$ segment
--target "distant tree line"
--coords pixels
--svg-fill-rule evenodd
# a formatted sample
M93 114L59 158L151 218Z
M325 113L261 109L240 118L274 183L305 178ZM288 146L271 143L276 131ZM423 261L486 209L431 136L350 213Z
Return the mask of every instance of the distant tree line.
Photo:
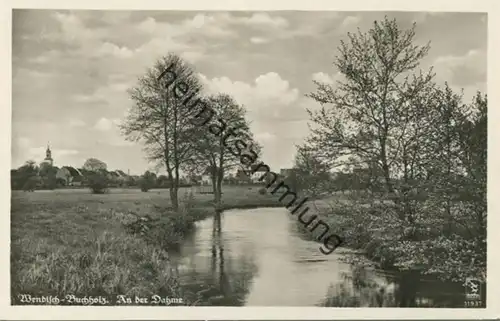
M89 187L98 193L105 192L108 188L115 187L125 188L127 187L134 188L147 186L146 190L154 188L168 188L166 175L158 175L147 170L142 176L128 175L121 171L108 171L106 163L94 158L89 158L81 168L76 169L69 166L58 167L45 163L38 165L32 160L27 161L25 164L16 169L11 169L11 186L12 190L18 190L33 191L39 189L46 189L50 190L60 188L84 188ZM191 186L191 182L183 178L180 182L180 187L187 187Z

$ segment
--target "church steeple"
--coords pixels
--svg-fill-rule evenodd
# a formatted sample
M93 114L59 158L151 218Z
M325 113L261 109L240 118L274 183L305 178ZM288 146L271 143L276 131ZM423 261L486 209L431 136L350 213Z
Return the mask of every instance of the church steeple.
M51 152L50 145L48 142L46 152L46 158L45 156L44 162L50 163L51 166L53 164L53 160L51 156Z
M48 142L46 152L46 159L51 159L51 154L50 145Z

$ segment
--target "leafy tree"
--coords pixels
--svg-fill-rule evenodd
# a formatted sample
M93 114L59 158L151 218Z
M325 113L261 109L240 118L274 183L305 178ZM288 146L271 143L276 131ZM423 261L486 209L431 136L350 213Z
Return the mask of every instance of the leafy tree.
M156 181L156 174L153 173L149 171L146 171L141 178L139 184L141 188L141 191L146 192L150 190L151 188L155 187Z
M56 174L58 169L50 164L44 163L40 165L39 174L43 187L50 189L52 189L56 188L57 184Z
M197 92L201 90L201 84L192 67L186 62L176 55L170 54L162 58L139 79L137 86L129 90L130 97L134 103L121 127L123 133L128 140L142 142L149 160L166 169L172 206L176 211L179 207L178 194L180 174L181 169L186 166L193 160L195 152L193 148L196 139L195 132L199 129L188 113L203 103L200 99L193 98Z
M16 189L35 190L37 183L38 179L31 179L32 177L36 177L38 174L39 168L33 160L28 160L26 163L17 169L11 171L11 183L12 189Z
M107 170L107 166L106 163L95 158L90 158L86 160L83 166L83 169L87 171L95 172L101 170Z
M11 174L11 178L13 187L20 188L26 191L32 191L36 189L40 183L40 180L38 175L39 169L35 162L32 160L28 160L24 165L20 167Z
M385 18L366 33L348 34L348 41L341 43L335 64L345 79L337 83L336 88L330 84L315 82L318 90L309 96L323 105L319 111L309 112L313 126L306 145L323 164L328 164L330 169L339 168L351 173L359 188L383 192L383 201L373 193L356 198L328 210L334 213L349 212L344 221L347 245L362 248L380 265L396 267L403 271L436 274L440 277L457 280L472 272L481 277L481 262L485 262L486 200L486 98L479 94L472 105L466 106L450 88L438 89L433 80L434 73L418 71L419 62L425 57L430 47L414 45L415 25L409 30L400 30L395 20ZM405 306L414 305L414 298L409 297L402 301Z
M239 140L240 148L251 154L253 159L257 160L259 150L258 146L254 140L247 121L245 117L245 109L241 106L230 96L226 94L220 94L208 97L207 102L218 117L207 129L203 128L198 132L199 138L196 145L196 149L199 154L196 160L200 171L206 168L211 178L214 195L214 201L217 208L221 207L222 187L222 181L229 171L242 164L241 158L238 153L234 153L231 149Z
M87 183L90 189L93 194L104 194L108 192L109 190L109 179L105 170L97 170L99 171L94 171L90 172L87 176Z
M430 46L417 46L412 43L415 33L415 25L410 30L400 31L395 20L390 21L386 18L381 22L375 21L373 28L366 33L348 34L349 43L342 41L339 49L340 55L334 63L345 78L345 82L339 82L335 91L331 85L317 82L318 91L309 95L323 105L319 112L310 112L312 122L318 127L313 129L308 143L317 151L317 156L335 166L358 164L364 165L375 160L380 166L384 179L385 187L388 193L395 193L395 177L408 169L407 158L419 154L419 145L415 141L429 121L425 115L430 108L428 104L433 97L432 93L434 86L432 73L408 75L419 65L419 61L427 55ZM405 219L401 213L400 219Z
M11 184L11 189L14 190L20 189L23 186L19 184L19 177L18 173L16 169L12 169L10 170Z
M40 177L38 176L30 176L28 178L23 186L23 190L26 191L34 191L41 183Z

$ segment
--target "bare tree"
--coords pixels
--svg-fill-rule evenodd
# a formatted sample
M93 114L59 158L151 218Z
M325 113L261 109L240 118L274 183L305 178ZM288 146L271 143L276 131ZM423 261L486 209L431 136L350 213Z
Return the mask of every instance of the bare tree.
M238 105L236 101L230 96L226 94L219 94L208 97L207 102L217 117L207 128L203 128L199 133L199 139L196 146L199 153L199 157L197 162L199 170L208 170L211 177L214 194L214 200L216 208L221 208L222 188L222 182L225 175L232 169L240 165L246 161L243 157L248 156L252 162L256 160L260 149L257 145L250 130L249 123L244 116L246 112L243 106Z
M391 201L372 193L349 196L348 202L337 201L335 206L331 206L326 210L334 214L344 214L346 237L350 246L365 249L369 256L383 266L390 266L406 271L401 280L402 293L411 294L400 299L401 306L415 306L414 281L418 273L434 274L441 278L457 281L471 275L483 278L486 265L486 194L487 98L479 93L471 106L463 105L461 96L456 94L448 87L441 89L434 84L432 70L425 73L416 69L429 50L429 45L421 46L414 43L415 28L400 30L396 21L386 19L377 23L366 33L348 34L348 41L341 43L335 65L346 79L335 87L329 84L316 82L317 91L309 96L322 104L320 111L309 113L313 124L307 146L315 152L315 156L331 166L352 167L368 179L370 185L362 188L374 191L373 178L376 178L377 188L391 196ZM382 186L377 183L381 176Z
M414 45L415 25L409 30L400 30L395 20L386 19L381 22L375 22L373 28L367 33L348 34L349 43L342 41L339 50L340 54L334 63L345 77L346 81L337 83L337 91L330 85L317 82L318 91L309 95L324 106L317 112L309 112L315 127L309 140L309 145L317 151L317 155L324 160L333 161L333 166L347 165L378 165L383 176L386 190L390 195L397 194L396 185L397 178L402 176L410 180L410 174L415 176L419 175L417 168L424 160L418 158L424 145L422 141L431 120L428 116L435 97L432 72L415 74L414 70L418 67L420 60L428 54L429 46ZM412 220L411 214L404 218L406 210L400 210L399 215L402 220Z
M149 161L154 162L160 167L165 166L172 207L177 210L179 206L178 195L180 173L183 168L193 161L196 152L193 147L196 137L197 125L189 115L190 109L200 103L200 99L193 98L201 88L200 82L195 74L194 68L177 55L170 54L162 58L139 79L137 86L129 90L129 95L134 103L121 127L123 133L128 140L142 142Z

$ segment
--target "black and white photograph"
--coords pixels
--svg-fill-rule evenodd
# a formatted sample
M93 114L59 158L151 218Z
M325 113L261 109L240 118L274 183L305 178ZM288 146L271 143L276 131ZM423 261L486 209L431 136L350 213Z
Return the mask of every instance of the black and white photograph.
M152 307L242 307L376 308L410 308L487 309L488 274L498 272L487 268L488 225L487 179L488 113L488 12L322 10L115 10L16 8L11 10L11 58L10 259L9 306Z

